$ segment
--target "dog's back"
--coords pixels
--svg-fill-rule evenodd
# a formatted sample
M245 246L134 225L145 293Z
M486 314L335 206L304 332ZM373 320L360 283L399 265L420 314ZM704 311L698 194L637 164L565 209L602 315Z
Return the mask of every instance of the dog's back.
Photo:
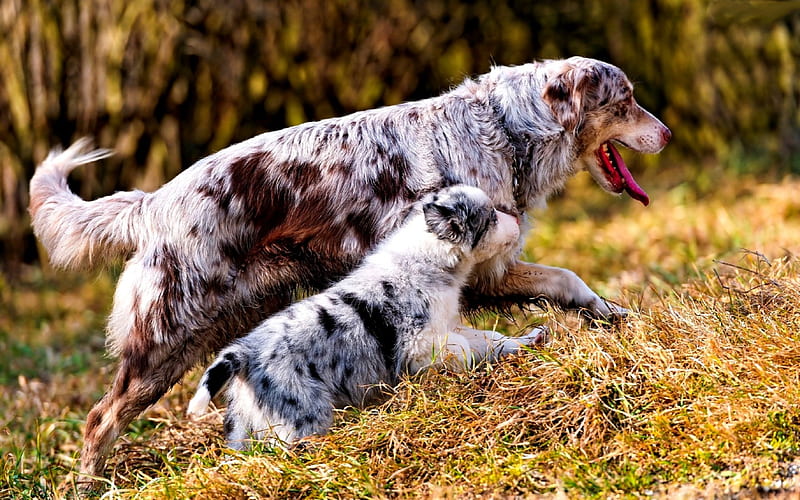
M153 193L120 193L86 203L70 193L65 179L69 168L104 155L78 147L46 161L31 180L31 212L36 233L57 265L88 266L115 256L130 257L118 284L108 328L110 350L121 357L113 386L88 414L80 475L90 477L102 475L104 457L118 435L136 415L158 400L193 365L287 304L297 289L321 289L345 274L403 218L403 207L444 186L460 183L481 187L499 209L521 218L524 227L526 209L541 205L574 174L585 167L604 190L614 193L626 192L645 204L648 200L613 145L624 144L639 152L656 153L669 142L670 130L634 102L632 86L620 69L599 61L575 58L499 68L436 98L363 112L264 134L204 158ZM519 261L519 245L478 266L470 279L468 306L505 306L544 297L555 304L613 321L628 312L602 299L571 271ZM481 332L475 339L478 346L487 336Z

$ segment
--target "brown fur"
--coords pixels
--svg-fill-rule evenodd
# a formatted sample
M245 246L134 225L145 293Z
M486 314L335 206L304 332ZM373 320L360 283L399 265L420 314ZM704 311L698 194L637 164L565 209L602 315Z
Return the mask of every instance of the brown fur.
M88 478L102 473L105 455L129 422L163 395L189 368L237 338L264 318L286 306L297 289L323 289L350 271L374 245L402 222L410 203L433 191L458 183L479 187L487 193L495 207L518 217L524 229L528 227L526 210L539 206L574 173L586 168L604 189L620 193L624 186L600 163L599 148L612 139L640 152L656 153L669 141L669 130L633 101L631 85L620 69L591 59L575 58L498 68L437 98L368 111L264 134L204 158L153 193L127 192L85 202L69 191L65 177L75 166L102 158L107 152L88 152L83 141L43 162L31 182L31 212L35 231L56 265L87 267L120 255L128 260L116 291L108 332L110 349L121 358L113 386L88 414L81 470ZM624 316L625 310L602 299L571 271L518 261L519 246L476 266L466 295L477 305L547 300L600 318Z

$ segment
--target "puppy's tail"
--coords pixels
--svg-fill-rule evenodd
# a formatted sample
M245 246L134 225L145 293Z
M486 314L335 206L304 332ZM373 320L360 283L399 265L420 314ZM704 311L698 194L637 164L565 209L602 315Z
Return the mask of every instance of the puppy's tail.
M78 166L109 157L113 152L103 149L92 149L91 140L84 138L77 141L65 151L53 150L38 167L30 183L30 211L34 232L47 251L53 264L60 267L69 268L91 267L107 260L132 253L137 247L137 238L134 229L139 218L141 201L147 195L140 191L122 192L92 201L85 201L71 192L66 180L69 172Z
M205 372L201 379L197 392L191 400L187 409L187 414L191 416L199 416L205 413L210 402L219 392L227 386L232 378L240 373L244 363L241 349L237 343L235 345L226 349L220 354L209 368Z

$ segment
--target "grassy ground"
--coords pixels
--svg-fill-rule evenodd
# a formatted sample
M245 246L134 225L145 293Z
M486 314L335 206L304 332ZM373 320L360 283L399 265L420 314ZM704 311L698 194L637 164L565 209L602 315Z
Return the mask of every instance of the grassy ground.
M800 499L800 261L792 254L800 249L800 181L764 184L748 178L710 184L707 172L694 183L651 189L653 204L646 209L628 199L608 197L581 175L541 217L525 251L529 259L573 269L598 291L635 310L628 322L613 329L581 324L573 315L555 311L519 313L511 321L490 315L475 319L480 326L515 332L544 319L554 332L552 343L466 374L432 373L404 382L382 407L342 411L333 432L292 453L264 449L239 454L223 447L219 412L193 423L181 417L199 375L196 371L134 425L116 447L110 461L109 496L127 498L332 498L401 496L443 498L534 496L555 497L661 496L675 498L777 495ZM84 277L31 269L21 282L0 284L0 401L0 498L49 498L76 462L84 417L113 375L113 361L104 356L102 330L114 284L108 275Z

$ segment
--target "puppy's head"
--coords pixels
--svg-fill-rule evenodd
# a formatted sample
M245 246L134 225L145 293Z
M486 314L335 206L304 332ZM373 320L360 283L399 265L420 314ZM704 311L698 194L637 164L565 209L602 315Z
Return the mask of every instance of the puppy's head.
M439 239L449 242L459 249L463 255L471 256L474 262L482 262L514 246L519 238L519 226L515 217L495 210L489 197L480 189L463 185L454 185L431 194L423 200L422 211L429 231Z
M657 153L670 141L671 133L667 127L638 104L633 97L633 86L624 73L617 67L600 61L579 57L573 57L569 59L545 62L546 83L542 95L557 122L575 138L575 155L581 167L587 169L602 188L613 193L627 192L630 196L646 205L650 202L647 194L637 184L614 145L619 144L638 152L647 153Z

